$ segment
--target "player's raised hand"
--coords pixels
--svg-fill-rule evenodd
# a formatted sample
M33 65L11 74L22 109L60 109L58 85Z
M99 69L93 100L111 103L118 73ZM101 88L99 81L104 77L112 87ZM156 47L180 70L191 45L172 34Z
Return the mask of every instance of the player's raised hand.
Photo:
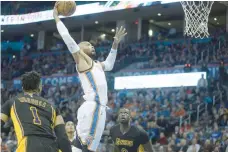
M54 8L53 9L53 16L56 20L58 18L58 14L59 14L57 9L57 5L58 6L60 2L58 0L55 4Z
M125 28L121 26L120 28L117 27L115 36L114 37L115 40L118 44L120 42L125 35L127 35L126 29Z

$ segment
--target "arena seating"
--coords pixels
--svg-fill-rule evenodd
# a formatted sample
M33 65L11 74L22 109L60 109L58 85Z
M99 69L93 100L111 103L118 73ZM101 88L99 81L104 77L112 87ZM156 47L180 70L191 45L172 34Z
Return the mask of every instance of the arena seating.
M187 148L191 145L191 141L196 138L202 149L216 149L219 145L219 141L226 138L227 130L227 117L222 115L227 112L228 107L226 103L228 101L223 88L217 88L216 81L212 81L210 91L206 91L195 87L181 88L167 88L140 90L126 90L109 92L109 102L108 106L112 109L108 111L108 116L106 128L107 130L116 123L116 118L117 112L120 107L126 107L131 109L133 119L132 123L141 126L147 130L154 145L154 150L166 151L177 151L181 148ZM59 74L70 74L75 73L74 64L70 55L65 51L56 53L52 52L33 54L29 54L23 58L23 61L16 58L11 60L7 59L2 60L2 79L11 80L27 71L36 70L44 75ZM173 55L178 52L183 53L182 57L186 56L186 49L183 44L178 44L162 47L160 52L156 45L148 46L149 41L144 43L140 42L126 47L118 57L117 64L121 64L121 61L130 56L134 58L152 53L153 59L143 62L144 66L139 68L147 68L162 67L173 66L185 63L187 59L176 58L172 64L163 60L155 60L156 56L163 57ZM44 85L42 94L49 102L59 106L64 117L65 121L72 121L76 122L76 112L81 100L82 91L79 85L67 84L55 87ZM216 49L216 54L219 54L218 58L212 58L211 54L201 57L202 53L195 50L203 50L211 46L214 43L210 41L204 45L192 45L192 50L198 52L195 56L198 56L196 64L201 64L204 59L212 63L218 63L221 57L227 57L227 54L223 54L225 50L226 42L222 45L221 49ZM224 99L215 106L209 108L199 114L203 115L197 122L197 115L198 105L207 104L207 100L213 101L213 96L220 93ZM2 139L9 149L15 149L16 143L12 127L5 130L7 134L2 134ZM14 89L9 82L5 88L1 90L3 103L8 99L13 97L22 90ZM102 140L103 144L99 148L103 151L108 151L107 144L110 144L110 140L105 137ZM98 59L103 60L106 54L104 50L103 56ZM226 144L222 142L223 146L218 147L223 150ZM180 117L184 118L180 124ZM146 67L148 64L153 66ZM210 141L210 146L207 145ZM211 139L209 141L205 139ZM154 62L156 61L156 66Z
M228 82L221 78L220 74L216 73L216 77L209 75L206 80L208 85L204 87L197 86L193 87L162 88L156 89L144 89L130 90L126 89L118 91L113 89L109 83L108 102L107 120L105 129L108 130L117 123L117 113L120 108L125 107L131 109L132 120L132 124L144 128L147 132L153 144L153 148L155 152L185 152L195 144L199 144L201 152L227 152L228 140ZM228 39L224 29L218 29L208 38L202 39L184 38L182 33L171 38L165 34L160 33L151 37L144 36L138 41L121 44L121 48L118 51L117 59L115 65L114 70L107 74L107 82L112 83L114 73L129 70L147 70L168 68L172 69L179 66L183 67L188 64L194 67L202 67L201 70L208 72L207 66L213 65L218 69L221 63L227 66L228 62ZM3 52L1 58L1 77L2 81L1 94L1 104L14 97L23 90L19 87L14 85L14 81L18 80L23 73L34 70L40 73L43 77L58 76L77 76L75 64L71 55L62 41L58 41L47 49L41 50L37 50L34 41L25 41L23 37L23 40L18 40L12 44L20 43L21 51L13 56ZM77 124L77 110L83 101L82 97L83 93L81 87L78 83L68 83L58 84L55 85L43 84L43 89L41 95L54 105L60 109L65 121L72 121ZM51 9L55 3L50 1L49 5L42 5L45 3L40 2L35 5L23 4L25 3L3 2L4 8L3 15L14 14L20 14ZM4 126L1 136L2 141L1 148L1 152L15 152L17 143L11 121ZM98 60L103 61L109 53L112 42L108 41L99 41L95 44ZM98 152L112 152L113 148L111 140L108 136L103 136L99 147ZM7 47L3 48L9 52L16 48ZM5 41L1 43L9 43Z

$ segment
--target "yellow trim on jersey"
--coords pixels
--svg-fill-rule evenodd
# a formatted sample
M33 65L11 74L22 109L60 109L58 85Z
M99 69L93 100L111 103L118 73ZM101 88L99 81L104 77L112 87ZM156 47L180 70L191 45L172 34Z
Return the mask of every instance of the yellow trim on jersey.
M52 112L52 117L51 121L52 119L52 123L51 126L53 130L55 126L54 126L56 118L56 113L55 109L51 106Z
M142 144L140 145L139 146L137 151L140 152L145 152L143 145Z
M10 115L13 122L16 135L18 144L18 146L21 141L24 135L24 131L18 116L16 111L15 102L11 108Z
M16 152L27 152L27 137L23 137L19 144L17 149Z

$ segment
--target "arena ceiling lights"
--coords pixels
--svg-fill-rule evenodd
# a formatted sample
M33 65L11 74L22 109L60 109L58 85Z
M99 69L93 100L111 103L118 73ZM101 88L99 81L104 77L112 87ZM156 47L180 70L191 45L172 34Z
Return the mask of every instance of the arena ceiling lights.
M151 75L133 76L115 77L114 87L116 90L125 89L136 89L155 88L176 87L187 86L197 86L198 81L201 77L201 76L203 73L205 78L206 76L206 72L192 72L190 73L183 73L167 74Z
M86 4L77 6L77 11L71 16L69 17L72 17L84 15L99 13L111 11L115 11L119 10L135 8L140 7L150 6L154 4L158 4L158 1L152 0L142 0L138 1L134 0L136 1L121 1L116 5L111 5L116 1L109 1L105 4L95 3ZM32 23L45 21L54 19L53 18L53 10L46 10L48 11L44 11L33 13L18 15L0 15L0 24L3 25L15 25ZM166 1L161 1L160 4L166 3ZM62 16L60 16L60 18L65 18ZM171 2L175 2L173 1L168 1Z

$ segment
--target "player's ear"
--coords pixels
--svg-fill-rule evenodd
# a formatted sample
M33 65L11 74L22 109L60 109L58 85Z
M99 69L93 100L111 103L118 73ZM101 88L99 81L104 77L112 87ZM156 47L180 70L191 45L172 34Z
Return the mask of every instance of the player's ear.
M120 123L119 116L117 118L117 122Z
M42 83L39 84L38 92L40 93L42 90Z

